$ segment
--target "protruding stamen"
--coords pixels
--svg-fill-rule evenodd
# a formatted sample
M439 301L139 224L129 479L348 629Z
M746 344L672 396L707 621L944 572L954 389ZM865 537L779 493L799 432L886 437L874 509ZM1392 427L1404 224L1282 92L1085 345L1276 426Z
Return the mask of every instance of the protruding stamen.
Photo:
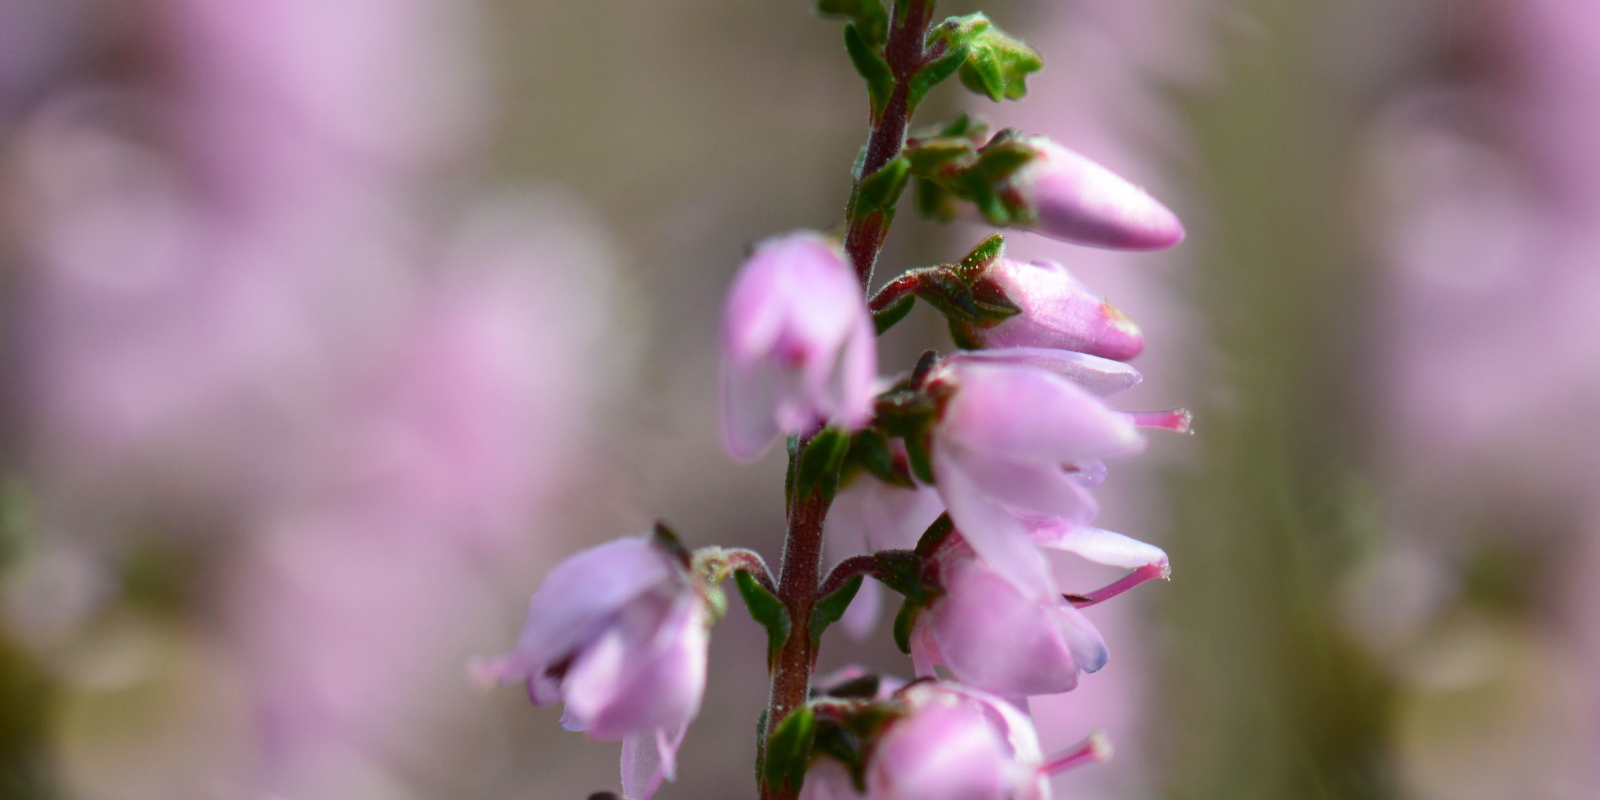
M1128 414L1137 427L1167 430L1181 434L1193 435L1192 414L1188 409L1182 408L1168 410L1148 412L1138 412Z
M1091 763L1106 763L1113 755L1112 745L1103 732L1097 730L1090 733L1088 737L1076 746L1041 765L1039 769L1042 774L1052 776L1073 768Z
M1164 559L1158 562L1143 566L1111 584L1086 594L1068 594L1063 596L1075 607L1083 608L1099 604L1115 597L1145 582L1155 579L1170 580L1170 563Z

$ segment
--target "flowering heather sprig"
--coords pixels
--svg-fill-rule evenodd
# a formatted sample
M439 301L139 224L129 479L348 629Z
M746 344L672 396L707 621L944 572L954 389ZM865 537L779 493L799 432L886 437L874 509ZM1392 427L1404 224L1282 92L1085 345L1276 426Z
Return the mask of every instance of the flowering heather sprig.
M934 22L934 0L818 0L818 12L845 20L845 48L868 88L870 135L857 166L840 239L809 232L786 233L757 244L734 279L722 316L721 432L731 455L754 460L781 434L788 435L784 549L776 575L756 553L709 546L693 552L645 542L619 543L585 553L555 571L534 599L521 645L486 674L530 681L536 703L565 698L570 727L655 746L660 763L638 760L639 744L625 750L624 792L644 800L670 772L677 742L701 695L706 623L722 615L721 582L731 577L751 616L766 630L771 691L757 742L761 800L1047 800L1050 774L1110 754L1100 737L1047 761L1023 707L1028 696L1064 692L1107 663L1109 648L1083 611L1170 571L1161 549L1093 526L1107 460L1139 452L1146 428L1189 431L1187 411L1124 412L1107 401L1142 378L1128 363L1145 345L1137 326L1056 263L1011 260L998 233L950 263L904 271L870 294L873 272L905 187L915 182L923 215L948 219L964 204L996 225L1028 227L1061 239L1101 247L1153 249L1178 243L1184 233L1175 216L1141 190L1045 138L1004 131L986 139L984 125L966 116L908 141L910 118L931 88L956 74L966 87L997 102L1022 98L1027 76L1043 66L1037 53L978 13ZM891 632L921 678L902 688L869 672L818 682L812 678L824 631L838 620L859 637L869 633L885 588L904 597ZM906 316L918 298L945 316L959 351L942 357L931 350L903 374L878 380L874 338ZM1061 591L1042 551L1064 551L1130 572L1104 587L1080 593ZM824 575L824 531L836 563ZM638 559L605 555L624 546ZM956 681L933 681L940 666Z

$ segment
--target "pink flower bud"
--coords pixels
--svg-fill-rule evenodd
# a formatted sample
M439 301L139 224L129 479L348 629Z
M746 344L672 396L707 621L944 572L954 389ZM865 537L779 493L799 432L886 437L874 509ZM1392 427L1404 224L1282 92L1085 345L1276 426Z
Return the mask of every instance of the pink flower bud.
M760 242L737 276L724 308L721 412L725 446L737 460L754 460L781 433L798 433L831 422L855 428L871 417L875 368L875 333L858 280L837 244L817 233L793 232Z
M1143 351L1144 339L1140 329L1128 317L1079 281L1065 268L1053 261L1020 262L1000 257L986 268L980 281L999 289L1010 301L1021 308L1021 312L995 322L960 325L960 331L983 348L1036 347L1076 351L1115 360L1129 360Z
M1087 389L1052 372L1008 363L951 360L935 379L939 390L950 392L934 431L933 465L938 489L954 521L978 555L1022 589L1039 598L1055 593L1044 562L1032 540L1032 528L1042 519L1083 525L1098 511L1075 466L1140 450L1144 439L1130 416L1112 410Z
M1026 715L1003 700L971 688L945 683L926 682L910 685L901 694L909 712L891 724L876 743L866 767L867 796L873 800L1048 800L1050 794L1036 732Z
M959 544L941 549L936 566L944 593L919 614L911 635L911 650L919 677L933 677L935 666L944 666L964 684L1019 701L1031 695L1063 693L1077 687L1079 672L1096 672L1107 662L1108 648L1091 622L1061 595L1034 596L1021 591L987 564L973 556L970 548Z
M1018 204L1033 218L1028 227L1039 233L1061 241L1102 248L1130 250L1154 250L1172 247L1184 239L1184 229L1175 215L1145 191L1093 161L1038 135L1025 138L1037 156L1007 178L998 188L1007 205Z
M623 739L623 789L629 800L646 800L664 779L673 777L675 754L690 721L697 715L705 686L708 638L706 608L685 567L666 549L645 538L617 540L580 553L554 569L530 601L528 618L514 651L474 669L479 678L507 683L525 679L530 697L537 706L564 700L563 726L602 741Z

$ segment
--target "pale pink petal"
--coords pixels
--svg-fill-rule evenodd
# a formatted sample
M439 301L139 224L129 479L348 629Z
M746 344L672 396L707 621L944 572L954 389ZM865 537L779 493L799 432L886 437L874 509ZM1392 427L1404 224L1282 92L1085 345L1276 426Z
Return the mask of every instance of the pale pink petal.
M941 434L969 448L1010 460L1067 463L1092 458L1133 453L1142 447L1143 439L1134 423L1073 382L1039 370L999 364L966 364L956 371L958 389L944 409L940 427Z
M1007 181L1006 187L1018 193L1037 215L1030 229L1058 240L1095 247L1131 250L1151 250L1172 247L1184 239L1183 225L1171 211L1144 191L1101 165L1043 137L1027 137L1041 156L1022 168Z
M1058 630L1058 620L1050 605L1024 595L986 565L970 560L947 562L941 576L947 594L922 612L950 671L963 683L1008 697L1066 692L1077 686L1079 667Z
M1129 569L1165 562L1168 556L1162 549L1121 534L1064 520L1045 520L1034 528L1034 542L1040 546L1072 553L1095 563Z
M1045 347L1006 347L1002 348L959 352L946 359L947 364L959 365L963 363L1000 363L1045 370L1072 381L1096 396L1107 397L1133 387L1142 381L1142 375L1133 367L1127 363L1084 353Z
M1031 541L1031 532L1026 522L994 501L965 473L957 462L941 454L936 454L934 464L939 492L947 505L954 525L977 554L1014 584L1034 597L1045 597L1056 593L1044 559Z

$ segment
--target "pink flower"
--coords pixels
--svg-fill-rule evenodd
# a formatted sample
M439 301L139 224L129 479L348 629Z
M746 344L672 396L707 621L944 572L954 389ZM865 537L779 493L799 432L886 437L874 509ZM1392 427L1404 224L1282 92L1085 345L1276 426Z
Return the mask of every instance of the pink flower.
M944 360L946 366L965 364L999 364L1039 369L1055 374L1072 382L1099 397L1108 397L1136 386L1143 380L1140 372L1128 364L1084 353L1045 347L1008 347L975 351L964 351L953 354Z
M979 691L951 684L930 682L911 685L901 695L910 712L891 724L872 749L866 768L867 796L873 800L1048 800L1050 794L1036 732L1025 714L1004 701Z
M922 534L944 511L944 506L934 488L919 484L914 489L891 485L863 472L841 489L830 509L826 522L825 543L836 562L852 556L887 549L912 549ZM883 587L877 581L865 581L841 621L845 631L854 638L863 639L874 627L882 605Z
M1053 261L1018 262L1002 257L988 265L979 280L999 289L1013 303L1021 308L1020 313L989 324L960 324L960 332L982 347L1039 347L1075 351L1117 360L1131 359L1143 351L1144 338L1136 324L1074 277L1067 269Z
M1114 411L1092 392L1054 372L1001 361L951 359L932 382L931 391L948 393L933 433L933 467L937 486L954 522L980 557L1019 587L1039 598L1055 593L1045 563L1032 542L1032 530L1043 519L1071 525L1087 523L1099 510L1086 487L1098 481L1099 459L1133 453L1144 445L1134 416Z
M1020 206L1033 220L1026 227L1051 238L1082 245L1122 250L1154 250L1172 247L1184 239L1184 229L1175 215L1148 193L1097 163L1042 136L1021 137L1037 156L996 187L1007 204Z
M837 244L819 234L799 231L760 242L736 278L725 307L722 331L724 354L721 378L721 413L725 445L736 459L753 460L781 433L799 433L829 422L855 427L871 417L875 369L874 330L857 278Z
M911 651L919 676L934 676L934 665L944 665L962 683L1021 702L1028 696L1069 691L1077 685L1079 672L1096 672L1107 662L1108 652L1099 632L1077 608L1101 602L1149 579L1167 577L1167 555L1159 548L1110 531L1056 521L1037 526L1032 539L1039 546L1070 552L1093 562L1135 570L1130 576L1085 596L1048 595L1042 597L1024 593L976 556L960 535L947 539L934 556L942 594L919 615L911 636Z
M629 799L646 800L675 770L675 755L690 721L697 715L705 687L707 652L707 610L684 565L668 549L644 538L617 540L580 553L554 569L531 599L527 621L515 649L508 655L476 667L479 678L506 683L525 679L530 697L537 706L564 700L563 726L598 740L623 739L623 789Z

